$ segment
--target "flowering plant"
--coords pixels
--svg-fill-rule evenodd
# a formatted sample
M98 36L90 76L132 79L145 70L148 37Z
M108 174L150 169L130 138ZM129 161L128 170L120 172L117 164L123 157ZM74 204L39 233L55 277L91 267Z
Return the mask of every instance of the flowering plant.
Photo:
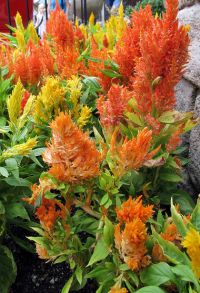
M65 262L69 263L72 274L63 289L63 293L69 292L70 288L77 290L83 288L89 279L95 279L98 287L97 292L152 292L162 292L176 288L182 292L189 290L199 290L199 260L194 257L200 246L193 246L192 237L199 243L199 202L194 209L195 204L189 195L176 187L181 180L181 169L186 160L180 156L181 135L188 131L199 122L193 118L193 113L180 113L174 109L175 105L174 88L181 78L188 55L188 27L179 26L177 21L178 1L168 0L166 12L162 18L154 17L149 6L132 14L131 23L127 25L123 17L123 8L121 4L118 16L112 16L103 29L96 23L91 15L88 26L73 26L66 18L63 11L57 6L47 23L47 32L43 40L39 40L32 25L25 29L18 14L16 18L15 35L5 42L5 35L1 49L1 66L8 68L5 78L14 84L13 92L6 99L7 113L3 114L9 122L0 128L2 133L7 135L0 157L0 164L9 159L15 160L25 178L19 182L25 182L31 189L31 194L18 191L24 202L29 204L39 225L28 224L39 235L27 237L36 243L36 250L40 258L56 263ZM171 198L177 206L171 205L171 218L163 216L161 209L170 204ZM35 169L33 179L27 182L28 173L22 172L24 164L30 167L27 171ZM7 174L3 164L1 170L2 177ZM188 256L183 252L186 248Z

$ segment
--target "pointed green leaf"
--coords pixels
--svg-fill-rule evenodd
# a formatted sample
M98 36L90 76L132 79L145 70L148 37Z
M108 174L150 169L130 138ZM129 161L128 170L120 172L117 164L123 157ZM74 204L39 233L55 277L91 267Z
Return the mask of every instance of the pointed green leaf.
M61 292L62 293L66 293L70 292L70 290L73 280L73 275L66 283Z
M97 244L94 250L93 255L92 255L90 260L87 266L90 266L95 263L106 258L108 256L109 252L109 251L108 247L103 239L100 239L97 243Z

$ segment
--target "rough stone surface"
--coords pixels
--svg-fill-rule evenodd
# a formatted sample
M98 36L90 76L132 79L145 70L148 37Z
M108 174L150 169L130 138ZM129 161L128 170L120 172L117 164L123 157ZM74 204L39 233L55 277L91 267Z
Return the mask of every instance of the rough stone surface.
M192 183L198 193L200 192L200 125L196 127L191 131L190 140L189 157L190 161L188 165L188 170L190 177ZM195 115L199 117L200 115L200 89L197 93L197 95L195 105Z
M188 81L184 79L182 79L176 87L175 91L176 99L176 109L181 112L184 112L193 111L194 107L195 97L195 89L193 85Z
M180 24L186 25L190 25L190 33L191 43L189 49L190 54L190 58L186 71L184 75L184 78L190 81L195 85L200 88L200 3L195 4L180 11L179 12L178 17Z
M183 112L194 111L196 117L200 117L200 3L196 4L190 7L187 7L180 11L178 15L179 23L183 25L190 25L190 40L191 40L189 49L190 57L189 61L187 65L184 77L177 86L175 90L176 98L177 99L176 108L179 111ZM187 149L185 153L186 156L189 157L189 163L183 172L184 177L184 181L183 185L184 189L194 196L200 194L200 126L197 126L189 133L183 136L183 144Z

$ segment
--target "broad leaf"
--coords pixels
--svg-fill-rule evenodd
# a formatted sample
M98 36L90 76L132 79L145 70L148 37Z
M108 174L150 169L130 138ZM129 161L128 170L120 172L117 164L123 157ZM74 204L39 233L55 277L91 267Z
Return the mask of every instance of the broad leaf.
M172 271L170 266L166 263L162 262L160 263L151 265L142 272L140 276L141 278L142 283L149 285L155 286L159 286L171 280L175 280L175 276Z
M95 263L106 258L108 256L109 252L109 251L108 247L103 239L100 239L97 244L94 250L93 255L92 255L90 260L87 266L90 266Z
M136 291L135 293L164 293L166 292L158 287L154 286L148 286L143 288L142 288Z

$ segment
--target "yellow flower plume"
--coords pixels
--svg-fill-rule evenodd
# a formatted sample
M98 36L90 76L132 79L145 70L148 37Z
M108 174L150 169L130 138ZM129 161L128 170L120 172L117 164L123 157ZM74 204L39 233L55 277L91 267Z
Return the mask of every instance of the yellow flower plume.
M194 229L192 227L188 232L185 238L182 242L183 247L187 249L187 252L191 260L192 264L192 268L195 274L199 279L200 277L200 233Z
M18 118L20 114L21 103L24 90L23 86L20 80L19 79L11 95L8 99L7 104L9 118L11 123L16 124Z

